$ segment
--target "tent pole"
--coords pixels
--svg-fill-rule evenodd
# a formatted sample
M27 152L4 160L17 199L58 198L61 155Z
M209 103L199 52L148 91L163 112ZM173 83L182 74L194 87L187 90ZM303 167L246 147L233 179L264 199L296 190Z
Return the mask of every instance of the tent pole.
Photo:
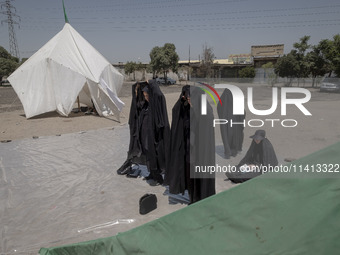
M64 1L65 0L62 0L63 8L64 13L65 23L69 23L65 8Z
M77 97L78 109L80 112L80 104L79 95Z

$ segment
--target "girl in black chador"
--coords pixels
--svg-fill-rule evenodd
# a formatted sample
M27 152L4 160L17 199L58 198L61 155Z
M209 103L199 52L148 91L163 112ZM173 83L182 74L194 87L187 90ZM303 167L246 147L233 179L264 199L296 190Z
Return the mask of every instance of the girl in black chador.
M214 175L206 174L200 174L195 172L195 166L215 166L215 146L213 122L213 115L211 106L207 103L207 115L201 115L201 96L204 92L198 88L187 85L183 87L182 92L178 100L172 110L172 118L169 157L168 165L165 177L165 182L169 187L169 192L173 194L184 193L187 189L190 197L190 204L215 194L215 182Z
M233 182L238 183L246 181L262 174L262 170L265 166L266 170L267 170L278 165L278 161L273 147L270 141L266 137L265 130L257 130L254 135L250 136L253 140L246 154L236 167L237 167L237 172L227 172L226 174L229 179Z
M240 124L243 123L245 119L245 113L242 115L233 115L233 95L229 89L225 89L221 96L221 100L224 105L218 104L217 108L217 112L220 119L226 119L229 123L226 125L221 125L220 130L224 147L225 158L228 159L231 157L235 157L238 153L242 151L242 147L244 136L244 125ZM237 123L232 126L230 123Z
M148 82L138 82L132 86L132 100L129 118L130 140L128 155L127 159L117 171L119 175L129 174L132 170L131 165L134 163L146 165L150 173L146 179L150 185L155 186L163 183L163 178L161 174L165 172L166 160L166 156L168 153L168 149L170 133L170 129L169 125L165 98L158 85L153 79Z

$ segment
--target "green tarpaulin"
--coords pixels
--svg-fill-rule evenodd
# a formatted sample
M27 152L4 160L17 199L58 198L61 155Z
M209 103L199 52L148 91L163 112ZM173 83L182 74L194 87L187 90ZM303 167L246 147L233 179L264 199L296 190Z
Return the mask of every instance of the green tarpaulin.
M331 146L291 163L291 169L305 169L300 173L291 173L279 176L274 173L268 173L204 200L136 228L115 236L86 242L51 248L41 248L40 255L65 254L168 254L235 254L239 255L248 254L281 254L318 254L340 254L340 244L340 143ZM327 168L328 174L311 173L313 167L316 173L319 166L321 170Z

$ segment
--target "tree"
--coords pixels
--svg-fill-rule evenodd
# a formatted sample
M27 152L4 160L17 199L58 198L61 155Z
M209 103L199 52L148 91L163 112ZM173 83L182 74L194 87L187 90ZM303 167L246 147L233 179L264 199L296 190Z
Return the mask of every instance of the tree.
M201 76L206 77L208 78L213 76L213 69L212 71L213 62L215 58L215 56L213 52L213 48L208 46L206 43L204 46L203 44L202 59L200 70Z
M149 55L151 60L150 63L151 69L152 67L153 75L156 76L158 72L159 73L163 72L165 80L166 78L167 80L167 74L171 69L173 72L177 72L178 68L178 62L179 58L174 44L170 43L166 43L163 47L159 47L157 46L152 49Z
M135 73L137 64L134 62L132 62L128 61L125 65L124 69L127 74L130 75L132 72L134 75L133 81L134 79L135 81Z
M141 71L142 73L142 78L140 79L145 80L145 71L147 68L143 63L139 62L137 63L136 64L136 71Z
M333 58L335 54L335 51L333 45L333 41L326 39L320 41L317 47L321 52L319 53L323 55L325 67L324 65L325 70L326 68L326 73L327 73L331 74L332 72L335 68L333 64Z
M256 74L255 68L251 66L248 66L244 68L239 71L239 77L245 79L242 81L249 81L249 80L254 78Z
M161 47L155 46L151 51L149 55L151 60L150 62L150 66L152 70L154 78L156 76L158 72L161 72L163 67L163 63L162 59L164 58L163 54L162 49Z
M340 34L338 34L333 37L333 43L332 43L334 55L333 56L332 63L334 67L334 70L338 77L340 77Z
M280 58L275 66L275 73L282 77L291 78L287 85L291 85L292 78L299 78L311 76L313 80L312 86L315 87L315 81L317 77L323 76L328 72L330 76L333 71L339 76L340 74L340 34L333 36L333 40L323 39L315 46L309 45L308 42L310 38L308 35L301 38L299 43L294 43L294 49L288 54Z
M1 80L3 76L8 76L13 72L14 72L19 65L19 59L10 55L1 45L0 48L0 80Z
M268 62L268 63L262 65L261 67L267 71L269 71L265 69L270 69L274 68L274 64L272 62Z
M1 80L3 76L8 76L13 72L14 72L19 65L18 64L18 63L12 60L3 58L0 58L0 80Z
M176 48L174 44L170 43L166 43L163 48L165 53L165 55L168 59L169 65L168 64L168 69L173 71L175 74L178 70L179 64L178 66L179 57L177 53L176 52Z
M318 47L320 50L323 57L324 57L325 63L326 72L330 75L331 75L333 71L339 76L340 76L340 34L338 34L333 37L333 40L330 40L326 39L319 42Z
M272 62L268 62L268 63L262 65L262 67L264 70L265 75L267 79L269 85L274 86L275 82L276 84L277 79L277 75L273 72L274 68L274 64Z
M312 87L316 86L315 85L315 81L318 76L323 76L327 73L328 67L327 69L327 64L325 56L322 53L322 44L319 43L317 46L313 46L311 52L307 53L306 58L306 59L309 64L309 71L312 76Z
M288 53L287 55L283 55L283 56L279 58L275 66L274 72L279 76L281 77L285 77L289 79L287 83L286 82L286 86L291 86L292 80L292 79L296 77L300 67L299 68L299 63L293 53Z
M299 83L299 78L309 77L308 76L310 72L309 67L309 63L306 57L307 50L308 50L312 47L308 43L310 36L305 36L301 38L300 37L300 42L294 43L293 46L295 49L291 51L291 53L295 58L298 62L299 66L299 68L297 71L296 76L298 79L298 85Z
M17 58L10 55L6 49L1 46L0 47L0 58L8 59L13 60L17 62L18 62L18 59Z

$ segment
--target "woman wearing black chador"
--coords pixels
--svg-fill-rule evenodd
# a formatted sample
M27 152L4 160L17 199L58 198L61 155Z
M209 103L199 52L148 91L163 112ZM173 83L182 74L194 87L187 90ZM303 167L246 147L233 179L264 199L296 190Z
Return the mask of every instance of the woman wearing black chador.
M129 174L131 170L131 165L134 163L142 164L146 165L150 173L146 179L151 186L159 185L163 183L163 178L161 174L165 172L166 158L168 151L170 132L165 98L158 85L154 79L147 82L138 82L132 86L132 100L129 118L130 140L129 149L127 159L117 171L119 175Z
M246 181L262 174L265 167L267 171L268 170L278 165L278 161L273 147L270 141L266 138L266 134L265 130L257 130L254 135L250 136L253 140L246 154L236 167L237 167L237 172L227 172L226 174L229 179L234 182L238 183Z
M207 102L207 115L201 115L201 96L204 92L199 88L186 85L183 88L179 98L172 110L172 120L170 142L169 159L165 178L165 182L169 187L169 192L173 194L184 193L187 189L190 197L190 204L215 194L215 182L214 175L195 173L195 166L215 166L215 147L213 121L213 112L211 106Z
M218 104L217 108L217 112L220 119L226 119L228 122L228 124L220 126L221 135L224 147L225 158L228 159L231 157L235 157L238 153L242 151L242 147L244 136L244 127L243 123L245 119L245 113L241 115L234 115L233 110L234 112L233 105L233 96L230 90L226 88L221 96L221 100L224 105Z

